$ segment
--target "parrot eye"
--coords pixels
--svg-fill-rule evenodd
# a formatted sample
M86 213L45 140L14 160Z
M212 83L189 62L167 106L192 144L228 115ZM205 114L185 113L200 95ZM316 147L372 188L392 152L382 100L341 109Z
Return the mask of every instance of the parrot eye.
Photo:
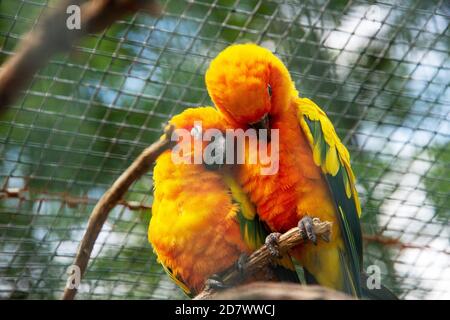
M270 98L272 95L272 88L269 83L267 86L267 88L269 96Z

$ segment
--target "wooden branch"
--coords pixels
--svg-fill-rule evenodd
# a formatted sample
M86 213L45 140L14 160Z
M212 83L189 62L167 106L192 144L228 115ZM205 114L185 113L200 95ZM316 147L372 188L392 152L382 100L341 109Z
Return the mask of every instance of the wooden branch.
M242 278L252 274L266 267L271 263L273 258L266 244L263 246L250 255L246 262L243 264L242 273L234 266L224 272L223 276L221 277L224 284L232 286L242 280ZM296 226L280 236L278 243L279 247L278 248L282 255L287 254L290 249L304 242L306 236L303 230L301 230ZM332 223L326 221L322 222L317 218L313 218L313 227L315 234L326 241L330 240ZM216 292L209 288L205 288L200 294L195 297L195 299L207 299Z
M65 0L56 8L49 8L34 30L24 37L14 55L9 58L0 69L0 114L10 105L21 90L27 86L38 69L46 65L49 59L56 53L69 50L76 41L86 34L102 31L115 21L129 13L142 9L154 16L160 15L161 10L157 0L93 0L89 1L77 0ZM69 15L66 11L69 5L79 5L81 13L81 28L70 30L66 25Z
M323 287L315 285L304 285L282 282L254 282L222 291L210 296L210 299L221 300L352 300L353 298L343 293Z
M134 182L147 172L148 172L156 158L174 145L177 141L171 141L171 137L174 131L174 126L169 126L165 128L165 133L162 138L143 151L139 156L121 175L99 200L91 213L85 233L81 242L75 259L73 265L80 267L80 276L82 277L85 272L96 240L112 208L120 201L131 185ZM76 288L72 289L66 287L62 298L65 300L72 300L76 294Z

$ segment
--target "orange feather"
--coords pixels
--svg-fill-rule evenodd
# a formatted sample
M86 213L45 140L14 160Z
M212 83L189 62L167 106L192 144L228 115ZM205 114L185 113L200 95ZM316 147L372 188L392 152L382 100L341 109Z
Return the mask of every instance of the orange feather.
M339 217L334 200L324 176L324 172L336 175L339 163L337 159L345 158L346 168L350 168L348 153L337 137L329 121L322 121L325 138L331 146L323 166L319 163L322 150L318 149L313 157L312 138L309 132L305 132L298 117L303 107L317 111L317 119L327 119L325 113L307 99L300 99L288 71L281 61L269 51L254 44L232 45L220 53L212 62L206 74L206 82L209 93L216 106L227 120L236 127L247 128L265 116L269 117L270 129L279 129L279 170L275 175L261 176L261 164L246 164L240 167L238 175L239 181L256 206L259 215L273 231L284 232L297 225L299 220L306 215L333 222L332 237L330 244L320 241L318 245L307 244L293 250L293 254L306 269L311 272L319 283L337 289L344 289L343 273L339 266L339 252L344 246L342 231L339 226ZM356 191L353 195L358 206ZM335 150L341 152L338 157Z

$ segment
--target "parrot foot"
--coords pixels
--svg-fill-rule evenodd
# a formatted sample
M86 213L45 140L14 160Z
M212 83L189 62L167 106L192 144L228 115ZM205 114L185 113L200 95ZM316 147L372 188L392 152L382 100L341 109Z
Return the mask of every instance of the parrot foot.
M266 237L265 242L265 244L267 247L272 258L280 259L282 256L279 249L278 241L281 235L280 233L271 233Z
M272 266L273 265L268 265L263 269L264 275L266 280L275 281L277 280L277 277Z
M231 287L225 284L220 276L216 274L212 274L205 282L205 290L210 291L218 291L230 288Z
M315 244L313 245L317 245L317 237L314 231L313 226L313 219L309 216L304 216L298 223L298 228L300 229L300 233L301 235L304 240L310 240Z
M240 255L238 261L236 262L236 266L240 274L243 276L245 271L245 263L246 263L248 259L248 255L247 255L244 253Z
M240 255L236 263L236 268L239 273L240 277L241 282L242 281L246 278L245 269L245 265L248 259L248 255L244 253Z

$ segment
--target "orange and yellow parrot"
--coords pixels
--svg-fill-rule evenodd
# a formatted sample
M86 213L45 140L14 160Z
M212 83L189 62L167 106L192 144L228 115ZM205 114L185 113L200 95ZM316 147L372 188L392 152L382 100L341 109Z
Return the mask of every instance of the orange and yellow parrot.
M279 171L272 175L262 175L259 164L244 164L238 167L237 179L256 207L259 216L273 232L284 232L295 226L306 229L308 238L317 245L306 244L293 249L292 254L304 268L306 281L310 283L316 283L342 291L357 297L361 297L362 241L360 222L361 207L355 185L355 178L350 163L349 153L337 135L331 122L323 110L309 99L300 97L287 69L281 61L268 50L254 44L241 44L230 46L220 53L211 63L205 78L208 92L215 105L227 121L235 128L245 129L252 128L279 129L278 159L279 163ZM322 241L316 242L316 236L312 230L311 216L333 222L331 241L327 242ZM269 244L275 245L276 239L269 238Z
M153 174L154 184L154 199L148 236L159 261L172 279L190 296L197 295L204 287L206 281L237 263L240 257L247 255L264 244L265 238L269 233L266 227L259 219L254 206L238 184L234 176L234 167L226 165L221 166L191 163L178 163L172 156L172 151L166 151L157 159ZM193 158L205 149L208 143L202 141L195 123L201 122L202 130L213 128L223 132L227 126L223 118L216 109L209 107L188 109L171 119L170 123L177 129L182 129L192 134L178 142L178 147L188 143L184 156ZM299 282L293 263L289 257L284 257L271 271L270 280ZM267 273L256 275L251 280L267 280ZM201 140L201 149L195 148L194 139Z

